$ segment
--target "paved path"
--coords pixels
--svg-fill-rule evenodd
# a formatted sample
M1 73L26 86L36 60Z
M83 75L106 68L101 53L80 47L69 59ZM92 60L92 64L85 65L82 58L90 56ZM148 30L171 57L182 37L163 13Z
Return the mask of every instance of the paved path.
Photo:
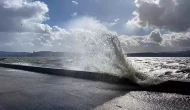
M190 96L171 93L164 93L154 92L138 91L134 91L126 94L124 96L118 97L96 108L95 110L190 110Z
M0 110L50 110L54 109L61 110L86 110L94 108L101 105L106 102L114 98L126 94L126 86L117 85L100 82L91 81L87 80L71 78L66 77L54 76L49 75L30 72L19 70L10 69L4 68L0 68Z
M65 77L48 75L47 74L43 74L18 70L4 68L0 68L0 110L87 110L95 108L98 110L181 110L179 109L186 110L190 109L190 95L181 95L173 93L168 93L137 91L131 91L129 90L136 89L129 86L111 84L95 81ZM184 86L188 87L187 85Z

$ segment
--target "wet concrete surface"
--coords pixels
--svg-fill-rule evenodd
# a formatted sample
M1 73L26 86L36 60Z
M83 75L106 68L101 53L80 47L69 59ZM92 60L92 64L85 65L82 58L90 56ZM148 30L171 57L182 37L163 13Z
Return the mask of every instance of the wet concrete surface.
M6 68L0 68L0 110L89 110L94 109L101 110L190 110L190 94L188 90L189 83L171 81L146 89L147 91L142 90L130 85L121 85L105 83L105 82L87 80L83 79L78 79L70 77L57 76L25 71ZM186 91L184 95L178 93L178 88L180 92L181 91ZM175 88L174 90L171 88Z
M138 91L133 91L128 93L123 96L116 98L94 109L95 110L190 110L190 96L186 95L182 95L173 93L164 93L156 92Z
M126 86L122 85L111 84L95 81L80 79L71 78L67 77L55 76L43 74L19 70L4 68L0 68L0 110L56 110L89 110L101 105L106 102L116 97L126 94Z

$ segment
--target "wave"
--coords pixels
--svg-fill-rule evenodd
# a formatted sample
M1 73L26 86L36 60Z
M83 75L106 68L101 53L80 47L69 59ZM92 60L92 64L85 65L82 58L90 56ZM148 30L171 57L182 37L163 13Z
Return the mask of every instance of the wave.
M79 50L84 53L83 54L78 60L74 62L76 68L76 66L76 62L78 62L78 68L82 69L80 70L89 71L103 73L107 73L121 77L123 77L127 78L136 83L143 85L149 85L157 83L161 82L159 81L161 80L156 80L147 75L142 73L138 71L133 67L131 63L126 57L121 46L121 43L117 35L116 35L112 33L97 33L93 34L93 36L86 33L87 34L81 34L84 36L77 36L77 42L74 43L77 45L78 50Z

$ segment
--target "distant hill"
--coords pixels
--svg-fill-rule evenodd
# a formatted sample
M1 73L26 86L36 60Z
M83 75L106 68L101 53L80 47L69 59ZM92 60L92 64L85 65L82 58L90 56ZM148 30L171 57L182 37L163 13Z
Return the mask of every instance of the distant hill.
M46 51L32 52L34 53L26 52L8 52L0 51L0 57L61 57L66 56L77 55L81 55L79 53L69 52L56 52Z
M0 56L3 57L12 57L10 56L15 57L19 57L26 56L32 53L26 52L8 52L0 51Z
M149 52L145 53L128 53L127 56L130 57L190 57L190 50L186 50L188 51L184 51L172 52L163 52L153 53Z
M59 56L59 57L64 55L64 53L62 52L57 52L45 51L42 51L38 52L34 52L28 55L28 56L33 57L37 57L35 56L40 57L44 57L53 56L51 57Z
M71 52L58 52L44 51L40 51L38 52L34 52L28 55L30 57L59 57L68 56L75 55L79 55L79 53Z

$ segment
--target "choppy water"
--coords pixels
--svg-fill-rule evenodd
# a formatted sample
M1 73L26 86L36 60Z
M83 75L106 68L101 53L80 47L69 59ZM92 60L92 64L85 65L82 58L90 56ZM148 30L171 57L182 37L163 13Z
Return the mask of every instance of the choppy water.
M131 57L130 59L132 63L136 70L137 70L143 73L153 77L162 79L182 80L189 80L190 82L190 58L184 57L150 57Z

